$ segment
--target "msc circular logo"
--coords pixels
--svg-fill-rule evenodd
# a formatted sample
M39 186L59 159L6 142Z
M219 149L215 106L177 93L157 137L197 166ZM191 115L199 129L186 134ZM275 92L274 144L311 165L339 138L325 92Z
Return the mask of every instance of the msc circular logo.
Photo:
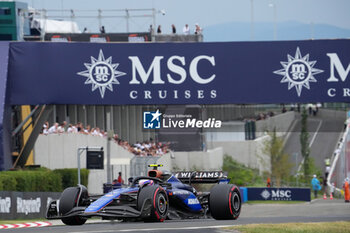
M120 84L116 78L127 74L117 70L119 63L112 63L112 57L105 59L104 55L102 50L100 50L99 55L97 59L91 56L91 63L84 63L86 70L76 73L79 75L87 78L84 84L92 84L92 91L99 89L100 94L102 99L104 97L106 88L113 92L113 84Z
M272 73L274 73L283 76L283 77L280 83L288 83L288 90L291 90L294 86L299 97L300 97L303 87L310 89L310 82L317 82L314 76L315 75L320 73L324 71L313 67L317 61L309 61L309 54L302 56L298 46L294 57L288 54L287 57L289 61L281 61L280 63L284 69L277 70Z
M286 74L289 80L293 82L304 82L308 79L310 78L310 72L311 66L310 68L309 64L302 60L295 60L289 64L288 65L286 70Z
M90 74L92 78L92 81L96 83L98 85L107 85L113 80L114 72L114 71L110 65L105 63L106 62L99 62L94 64L93 64L90 70Z

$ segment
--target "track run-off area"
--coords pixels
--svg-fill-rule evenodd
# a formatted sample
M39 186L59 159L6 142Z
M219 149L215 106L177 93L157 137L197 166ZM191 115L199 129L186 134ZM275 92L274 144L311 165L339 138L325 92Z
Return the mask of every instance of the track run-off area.
M81 226L66 226L62 224L60 220L50 221L52 225L47 227L31 228L5 229L0 231L5 232L38 233L44 232L57 233L101 233L124 232L165 232L169 233L176 232L223 232L225 227L236 225L241 225L261 223L316 222L350 221L350 204L340 199L328 200L317 199L307 203L287 204L243 204L241 214L238 220L234 220L220 221L212 219L168 220L162 223L127 222L99 220L94 219L88 220L86 224Z

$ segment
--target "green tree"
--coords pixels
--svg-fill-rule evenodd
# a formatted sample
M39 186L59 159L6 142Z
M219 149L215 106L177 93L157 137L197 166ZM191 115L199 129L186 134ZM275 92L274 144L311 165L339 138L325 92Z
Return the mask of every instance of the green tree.
M250 168L238 162L231 157L225 154L224 158L222 170L228 173L228 177L230 180L230 182L239 186L248 186L256 184L260 179L261 181L261 177L259 177L257 170Z
M291 170L292 165L290 162L289 155L283 151L283 142L282 138L277 137L276 133L276 129L274 129L274 131L270 134L271 140L267 141L265 145L264 152L266 154L270 157L271 172L270 173L272 180L275 180L275 185L280 187L282 180L286 181L290 178L289 177Z
M308 179L310 176L310 161L309 154L310 156L309 139L309 134L307 130L307 120L308 116L307 113L306 108L304 108L301 117L301 129L300 138L301 150L301 154L304 160L303 166L304 174L305 179Z

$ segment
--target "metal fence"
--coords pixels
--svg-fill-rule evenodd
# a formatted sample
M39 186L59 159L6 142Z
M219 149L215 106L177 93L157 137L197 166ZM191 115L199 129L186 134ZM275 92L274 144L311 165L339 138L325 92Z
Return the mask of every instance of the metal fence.
M160 157L155 157L151 156L143 157L135 156L132 160L131 158L130 167L130 176L145 176L147 175L148 167L149 164L153 164L157 162Z
M345 178L350 176L350 125L348 125L343 135L340 139L338 143L337 147L332 157L332 164L330 172L327 181L329 187L333 182L336 189L337 191L341 191L343 183Z

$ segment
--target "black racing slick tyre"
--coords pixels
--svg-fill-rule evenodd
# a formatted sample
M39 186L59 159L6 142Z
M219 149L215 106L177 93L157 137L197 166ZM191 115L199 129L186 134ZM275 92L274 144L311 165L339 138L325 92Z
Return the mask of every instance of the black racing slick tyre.
M79 205L82 197L87 194L87 192L86 188L82 186L83 187L70 187L65 189L61 195L60 199L59 200L59 210L62 215L66 214L74 208L74 207ZM73 216L71 217L63 217L61 220L64 224L69 225L83 225L86 221L87 220L78 216Z
M141 211L143 209L142 218L144 221L157 222L162 222L166 219L169 208L169 203L167 194L165 190L161 186L157 185L149 185L142 188L139 192L137 202L137 209Z
M214 219L221 220L225 220L236 219L239 217L241 209L241 197L240 192L237 186L230 184L217 184L211 189L210 193L209 202L209 206L211 215Z

